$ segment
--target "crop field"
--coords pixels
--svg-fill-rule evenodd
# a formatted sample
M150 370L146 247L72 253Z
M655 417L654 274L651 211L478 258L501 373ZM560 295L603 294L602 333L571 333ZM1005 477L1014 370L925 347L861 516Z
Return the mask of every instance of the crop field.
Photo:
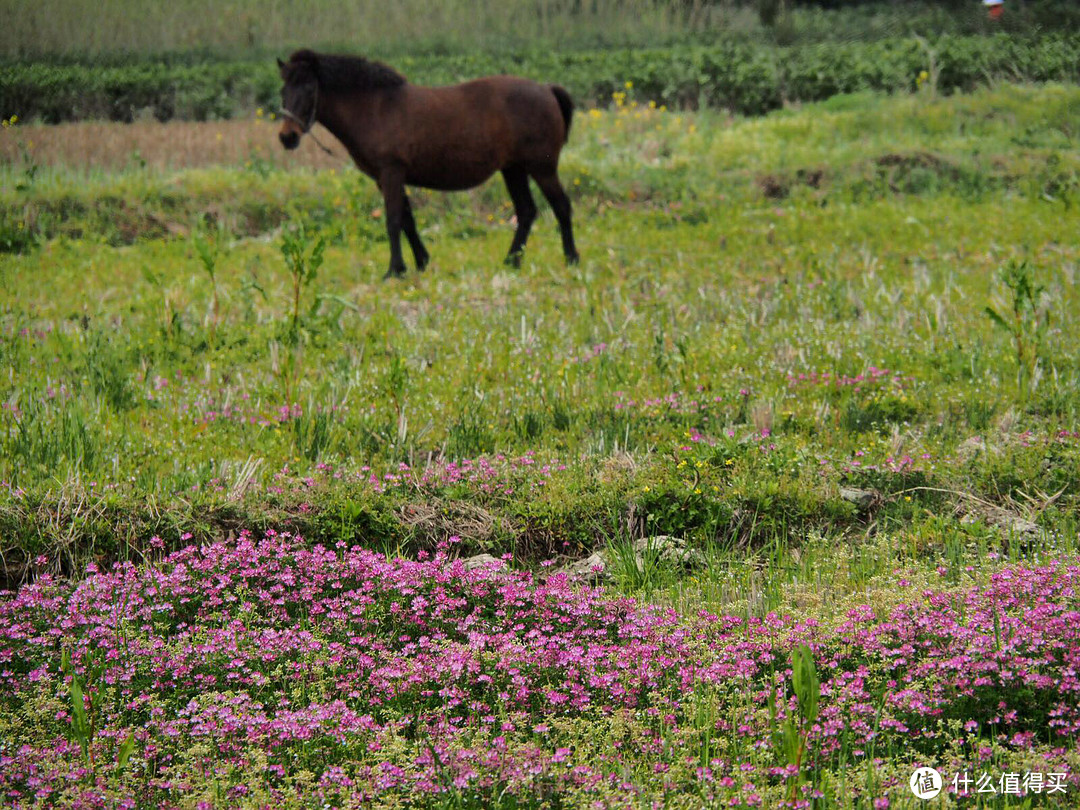
M581 264L565 267L550 211L536 222L521 269L502 264L513 232L512 209L500 180L457 196L415 191L413 204L433 265L388 283L382 204L373 183L348 166L331 135L284 154L269 109L222 121L40 124L8 119L0 137L0 557L7 592L0 598L0 795L15 807L742 807L1075 806L1080 790L1080 335L1080 90L1074 84L1007 84L942 98L920 78L913 94L847 94L754 118L666 109L625 81L606 107L578 110L560 169L572 199ZM945 790L934 802L915 799L908 778L923 765L940 770Z

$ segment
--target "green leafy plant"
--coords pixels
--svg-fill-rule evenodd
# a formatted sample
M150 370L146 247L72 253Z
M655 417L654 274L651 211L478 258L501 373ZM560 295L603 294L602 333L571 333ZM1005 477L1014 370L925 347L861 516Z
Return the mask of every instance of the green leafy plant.
M812 652L806 644L797 646L792 652L791 662L793 690L796 698L797 712L789 712L781 723L778 718L777 689L773 688L768 701L768 709L772 734L773 747L783 760L796 769L790 783L789 801L794 802L801 778L808 746L809 733L818 716L818 704L821 694L820 681L816 671Z
M19 163L22 167L21 177L15 182L14 187L16 191L30 191L33 187L40 166L31 153L29 144L25 141L20 139L17 143L19 154ZM1 121L3 130L14 130L19 120L19 115L13 115Z
M193 231L191 239L201 264L211 282L211 309L208 316L210 331L210 344L214 344L216 340L216 329L220 315L220 303L216 272L219 259L222 253L220 245L221 239L220 229L213 237L204 230L198 229Z
M520 72L532 75L558 75L579 104L607 103L630 80L638 103L654 102L672 107L705 105L725 107L746 115L757 115L782 106L784 100L809 102L858 91L898 92L928 86L942 95L1006 78L1030 81L1076 81L1080 40L1072 30L1042 31L1037 36L1008 34L935 36L923 46L910 36L892 36L870 41L843 39L824 47L813 41L784 45L791 37L792 3L779 0L756 0L767 20L769 44L727 38L718 42L689 42L659 47L583 49L579 51L526 51L520 55ZM150 108L159 120L225 118L246 112L253 104L274 105L279 82L272 60L208 61L193 65L160 63L149 57L134 57L132 62L103 70L100 64L33 62L6 65L0 101L46 123L101 117L128 121L135 110ZM410 54L410 78L424 84L450 83L462 75L482 75L500 70L500 55L475 49L449 59L441 52L424 58ZM253 157L250 169L259 175L268 167Z
M24 253L39 243L39 235L32 226L28 226L22 213L11 211L0 211L0 253Z
M117 755L117 772L121 771L126 767L135 748L135 742L134 733L132 732L119 744Z
M301 369L301 341L307 334L301 327L300 307L303 293L313 282L323 262L326 241L323 235L299 218L293 226L286 229L282 235L280 246L281 253L290 276L291 288L291 306L284 341L288 351L280 363L276 361L276 351L272 351L275 370L283 384L285 401L292 402ZM309 315L313 317L320 303L320 297L314 297ZM271 349L277 346L275 341Z
M94 330L87 336L83 370L91 390L104 399L114 411L121 413L132 409L138 404L138 397L132 383L133 362L130 349L103 330Z
M312 462L318 461L331 444L334 438L333 433L334 424L332 411L320 407L313 399L309 398L308 404L300 415L292 421L294 436L294 444L296 453Z
M317 231L313 231L302 219L283 232L280 249L292 282L292 296L291 323L288 334L289 342L294 344L299 338L300 312L300 304L303 291L311 286L323 262L326 245L326 238ZM318 306L318 298L313 305Z
M999 279L1008 291L1011 298L995 307L988 305L984 311L992 322L1012 338L1018 370L1018 383L1022 396L1026 398L1036 382L1042 343L1049 321L1049 305L1045 286L1036 282L1033 269L1027 261L1012 260L999 271Z
M632 538L624 536L611 544L609 550L610 565L616 580L625 591L631 593L650 593L657 588L664 577L664 573L658 549L650 541L639 555L635 549Z
M383 389L390 398L396 415L400 417L404 408L407 388L409 383L409 370L407 364L398 351L391 349L384 379Z
M92 775L95 768L95 754L93 744L100 709L102 676L104 672L104 658L100 652L90 653L84 659L84 678L80 678L73 665L69 651L65 649L62 654L61 668L70 679L69 686L69 697L71 709L71 735L79 745L84 759Z

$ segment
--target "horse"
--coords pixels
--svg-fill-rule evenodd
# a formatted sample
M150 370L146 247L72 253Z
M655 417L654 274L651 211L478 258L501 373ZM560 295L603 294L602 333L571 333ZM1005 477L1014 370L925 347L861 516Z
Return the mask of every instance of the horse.
M482 184L497 171L502 174L516 213L516 230L505 261L518 267L537 211L529 186L530 176L547 199L559 225L565 259L572 265L579 260L571 223L571 203L558 177L559 155L568 137L574 105L565 88L511 76L491 76L448 87L425 87L412 84L388 65L361 57L320 54L304 48L293 53L286 62L277 61L283 83L279 140L285 149L295 149L317 121L341 142L359 169L375 181L384 199L386 227L390 246L390 266L384 278L400 277L406 271L399 236L404 231L419 271L424 269L430 258L418 232L406 186L446 191L466 190Z

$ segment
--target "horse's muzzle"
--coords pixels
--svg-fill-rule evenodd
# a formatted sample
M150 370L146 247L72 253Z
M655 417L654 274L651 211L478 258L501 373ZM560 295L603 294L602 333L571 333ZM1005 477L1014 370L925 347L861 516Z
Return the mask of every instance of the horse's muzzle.
M279 133L279 138L284 148L288 150L296 149L299 145L301 137L297 132L291 131Z

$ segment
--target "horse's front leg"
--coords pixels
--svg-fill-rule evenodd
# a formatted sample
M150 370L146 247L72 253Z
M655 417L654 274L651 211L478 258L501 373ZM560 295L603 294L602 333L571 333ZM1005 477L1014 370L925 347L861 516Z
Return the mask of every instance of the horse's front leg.
M390 264L384 279L403 276L405 272L405 266L402 254L400 238L404 220L406 200L404 188L404 172L397 167L391 167L380 173L379 186L384 198L387 231L390 249Z
M514 207L517 225L511 246L505 262L512 267L520 267L523 253L531 227L537 215L537 209L529 188L528 174L521 166L511 166L501 170Z

